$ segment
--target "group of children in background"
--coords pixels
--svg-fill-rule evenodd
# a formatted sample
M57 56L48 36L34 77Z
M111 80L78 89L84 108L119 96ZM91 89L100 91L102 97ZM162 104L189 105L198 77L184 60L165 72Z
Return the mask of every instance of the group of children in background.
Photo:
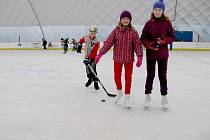
M67 53L69 44L72 44L73 45L72 50L73 51L77 51L77 53L81 53L82 45L81 43L76 42L74 38L73 38L71 42L70 43L69 38L63 39L65 38L62 38L60 39L61 43L61 47L63 48L64 52L64 54Z

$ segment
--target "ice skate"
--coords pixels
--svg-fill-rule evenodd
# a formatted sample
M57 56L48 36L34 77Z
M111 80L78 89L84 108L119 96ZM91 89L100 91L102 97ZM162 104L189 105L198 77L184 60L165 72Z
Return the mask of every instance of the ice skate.
M144 106L145 108L149 108L151 105L151 101L150 94L146 94L145 97L145 101Z
M99 87L98 82L94 82L94 86L95 90L99 90Z
M166 95L164 96L162 96L161 104L162 104L163 109L168 109L169 108L168 104L168 100Z
M93 81L92 79L89 79L85 85L85 87L89 87Z
M117 94L115 98L117 98L115 100L115 104L119 103L119 102L123 95L122 90L117 90Z
M124 99L124 103L125 107L130 108L131 108L130 101L130 95L128 94L126 94Z

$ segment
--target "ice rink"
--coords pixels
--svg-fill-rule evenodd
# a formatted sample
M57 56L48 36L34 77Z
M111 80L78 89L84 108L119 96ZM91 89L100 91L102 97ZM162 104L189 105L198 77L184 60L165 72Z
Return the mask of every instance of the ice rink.
M144 86L146 74L146 69L145 57L141 68L134 67L132 86L131 101L132 108L128 109L123 106L123 100L117 105L114 104L114 99L107 96L100 86L100 91L95 91L92 84L88 89L84 86L87 80L83 60L84 53L80 54L70 51L64 55L62 50L54 50L18 51L0 51L0 140L210 140L210 52L196 52L174 51L170 52L169 67L168 65L169 110L162 110L160 100L159 83L157 74L154 83L154 87L152 96L152 107L149 109L144 109ZM103 56L97 67L98 71L98 75L107 90L115 94L115 86L113 76L113 71L112 50L104 56ZM101 99L106 99L106 102L101 102Z

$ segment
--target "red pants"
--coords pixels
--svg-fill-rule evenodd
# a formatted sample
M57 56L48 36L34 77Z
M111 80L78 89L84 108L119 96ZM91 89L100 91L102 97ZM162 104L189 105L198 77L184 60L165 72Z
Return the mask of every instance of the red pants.
M133 66L133 62L131 63L126 63L126 64L115 62L114 63L114 78L116 86L116 87L118 90L122 90L122 84L121 80L122 70L122 66L124 65L125 73L125 94L130 94L131 84L132 78Z

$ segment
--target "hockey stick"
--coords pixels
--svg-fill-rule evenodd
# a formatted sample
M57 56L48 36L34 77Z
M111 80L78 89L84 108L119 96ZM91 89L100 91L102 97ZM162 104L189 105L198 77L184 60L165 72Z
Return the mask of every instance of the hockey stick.
M106 93L109 97L113 97L117 96L114 94L110 94L103 85L102 83L96 74L93 69L90 65L88 60L84 60L83 62L87 67L88 65L88 69L89 68L91 72L94 76L99 82L102 87Z

